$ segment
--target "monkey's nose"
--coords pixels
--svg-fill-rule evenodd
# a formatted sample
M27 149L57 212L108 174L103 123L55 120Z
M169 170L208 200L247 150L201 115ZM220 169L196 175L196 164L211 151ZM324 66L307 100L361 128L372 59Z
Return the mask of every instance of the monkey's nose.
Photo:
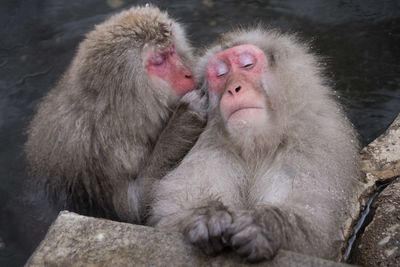
M239 93L242 88L241 85L239 85L231 89L228 89L228 92L232 95Z

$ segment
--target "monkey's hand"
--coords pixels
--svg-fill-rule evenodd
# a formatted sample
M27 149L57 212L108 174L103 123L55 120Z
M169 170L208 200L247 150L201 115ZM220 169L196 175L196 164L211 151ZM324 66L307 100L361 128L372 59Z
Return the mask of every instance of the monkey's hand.
M226 230L232 224L232 218L230 213L224 205L220 204L214 207L214 205L196 209L191 217L189 222L184 229L184 233L187 239L193 244L199 248L208 255L215 255L223 250L227 245L222 238Z
M184 103L188 104L188 106L189 110L197 114L200 118L205 119L207 114L207 105L208 107L207 95L201 90L194 90L187 93L181 98L181 102Z
M273 258L277 252L280 244L274 240L267 229L264 227L262 218L259 217L255 211L242 211L234 216L234 220L230 227L225 231L224 238L236 252L250 262L257 262L263 260L269 260Z
M181 101L174 111L166 126L158 138L150 157L147 161L146 165L138 175L138 179L145 179L144 186L144 191L149 192L152 186L149 177L153 179L152 181L161 179L163 177L180 162L193 146L204 129L206 122L206 104L207 100L205 95L201 96L197 89L186 94L181 99ZM143 193L146 199L149 193Z

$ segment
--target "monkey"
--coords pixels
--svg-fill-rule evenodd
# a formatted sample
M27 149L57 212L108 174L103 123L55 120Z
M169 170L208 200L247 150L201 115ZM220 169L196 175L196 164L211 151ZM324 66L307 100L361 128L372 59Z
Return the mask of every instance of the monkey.
M81 43L71 64L59 82L43 99L38 106L37 111L28 127L25 149L26 155L31 171L45 187L50 197L62 209L67 209L86 215L136 223L140 223L145 212L137 209L146 206L141 199L135 198L136 203L131 203L135 196L128 196L128 186L129 182L151 174L152 178L164 176L166 171L182 158L194 143L205 124L204 99L195 88L195 83L191 70L194 60L193 49L186 38L183 26L156 7L147 5L143 7L134 7L114 15L88 33ZM134 188L132 184L130 191L140 195L151 190L144 188ZM151 183L142 183L143 186L151 186Z
M338 259L346 237L343 229L349 216L351 207L350 198L361 185L358 168L358 146L357 135L336 99L327 79L323 74L322 63L297 36L259 27L237 29L225 34L203 54L195 68L195 74L201 82L200 89L207 91L208 97L207 125L194 146L177 167L153 185L151 212L148 224L164 231L179 232L191 243L209 255L215 255L229 248L249 262L273 259L280 248L328 259Z

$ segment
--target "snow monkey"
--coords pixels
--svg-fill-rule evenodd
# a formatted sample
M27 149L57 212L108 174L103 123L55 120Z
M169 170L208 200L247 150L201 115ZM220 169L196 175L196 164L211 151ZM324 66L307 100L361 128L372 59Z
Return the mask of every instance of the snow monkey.
M201 97L197 90L193 91L195 85L191 70L194 60L191 47L186 39L183 27L164 12L153 6L131 8L111 17L86 35L85 40L81 43L73 61L59 82L41 102L28 130L28 139L25 147L27 158L33 172L46 186L62 207L84 214L132 222L141 222L144 204L138 197L149 191L147 188L133 188L134 184L128 187L128 183L137 179L143 175L154 177L162 177L168 169L178 162L195 142L205 122L205 97ZM136 192L137 196L128 195L128 191Z
M215 254L228 247L251 262L273 258L280 248L309 254L328 259L338 259L345 237L342 228L348 218L350 207L350 196L355 193L360 184L358 173L358 146L354 130L342 111L322 74L319 61L296 37L260 28L242 29L223 35L218 43L210 47L199 61L196 71L202 81L201 88L208 90L209 100L207 126L190 152L174 170L154 185L154 196L149 224L168 231L179 231L192 243L208 254Z

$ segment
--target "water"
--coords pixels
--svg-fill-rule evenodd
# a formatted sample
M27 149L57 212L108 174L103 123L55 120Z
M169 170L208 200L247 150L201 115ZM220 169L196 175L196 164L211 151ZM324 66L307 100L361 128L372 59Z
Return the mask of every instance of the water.
M377 183L376 186L375 191L371 194L366 203L365 206L361 212L357 222L354 226L351 234L347 243L346 249L342 259L343 262L347 262L357 264L355 260L357 252L357 247L359 239L362 235L364 231L366 226L370 223L373 217L375 210L372 205L375 201L381 192L390 184L395 180L391 181L387 181L382 183Z
M194 1L177 1L71 0L0 0L0 7L0 137L0 266L22 266L43 237L49 225L57 214L43 198L43 194L31 184L25 168L22 147L25 140L24 132L39 99L48 91L68 65L85 33L112 13L134 4L155 3L187 25L187 30L196 47L203 47L219 35L235 26L261 23L279 28L286 32L296 32L304 39L311 40L315 51L326 58L328 76L332 79L351 120L359 132L361 141L365 144L381 134L400 111L400 1L342 1L338 0L326 1L309 0L301 1L292 0L250 1L214 1L210 0Z

